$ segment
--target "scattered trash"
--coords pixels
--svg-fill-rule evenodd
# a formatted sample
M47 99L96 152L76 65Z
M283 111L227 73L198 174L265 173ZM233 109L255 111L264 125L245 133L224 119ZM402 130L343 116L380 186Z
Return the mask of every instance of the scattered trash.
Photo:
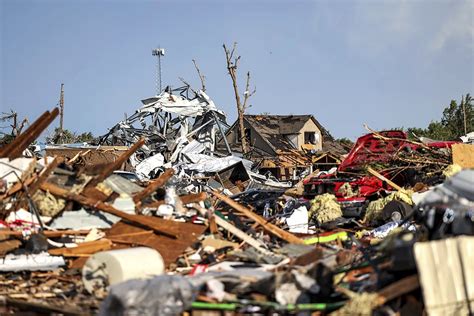
M191 284L186 278L179 276L171 276L165 275L146 280L131 280L117 284L111 287L109 294L101 305L99 315L156 315L171 316L178 315L187 309L190 308L195 296L195 290Z
M43 252L38 254L23 254L19 255L9 254L2 259L0 263L0 271L4 272L7 271L48 271L57 269L65 264L63 257L59 256L50 256L47 252Z
M238 124L227 125L225 115L205 92L186 88L167 89L159 95L145 100L137 111L116 124L95 144L37 145L34 155L24 156L29 146L58 115L58 109L46 112L0 151L0 283L4 285L1 310L12 314L23 309L45 313L119 315L174 315L212 311L245 314L391 315L400 314L472 314L472 237L474 233L474 172L472 168L472 144L466 143L410 140L402 130L372 132L359 138L346 156L325 128L311 116L245 115L245 125L256 129L246 133L254 147L247 153L238 152Z

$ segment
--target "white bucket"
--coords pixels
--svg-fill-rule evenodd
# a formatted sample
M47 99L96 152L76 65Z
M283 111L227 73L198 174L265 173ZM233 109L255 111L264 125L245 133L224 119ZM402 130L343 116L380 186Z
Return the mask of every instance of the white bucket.
M159 252L151 248L143 247L136 248L132 248L99 252L91 256L86 262L82 271L82 277L85 289L90 293L94 293L97 290L105 290L108 286L128 280L133 279L142 279L165 273L165 267L163 259Z

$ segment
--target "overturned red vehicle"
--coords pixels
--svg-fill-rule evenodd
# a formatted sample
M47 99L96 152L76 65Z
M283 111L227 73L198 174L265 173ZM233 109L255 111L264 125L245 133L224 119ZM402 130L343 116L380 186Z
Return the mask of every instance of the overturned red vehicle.
M400 154L421 151L427 148L449 148L454 142L433 142L422 146L418 143L408 140L406 132L397 130L390 130L367 134L359 138L347 156L338 167L336 172L309 178L304 181L304 196L309 199L321 194L328 193L334 194L345 209L355 216L359 215L360 208L369 201L378 198L380 194L393 190L390 186L377 178L367 174L366 170L368 166L376 167L385 176L400 186L413 185L419 180L414 169L406 168L401 173L400 168L390 168L391 164L397 161ZM343 187L349 185L353 194L349 197Z

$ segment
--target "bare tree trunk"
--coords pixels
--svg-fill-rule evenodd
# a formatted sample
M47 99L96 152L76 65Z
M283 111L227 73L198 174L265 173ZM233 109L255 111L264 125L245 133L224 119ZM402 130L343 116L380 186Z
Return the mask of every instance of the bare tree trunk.
M250 72L247 72L246 89L244 93L244 101L242 104L240 94L238 89L237 78L237 71L238 63L241 57L239 56L232 60L236 47L237 43L234 42L232 50L228 50L225 44L223 46L226 55L227 67L230 76L232 81L236 103L238 118L240 135L240 139L243 153L248 153L249 149L245 133L244 118L245 111L249 105L247 103L249 98L256 92L255 88L253 92L249 92L250 76Z

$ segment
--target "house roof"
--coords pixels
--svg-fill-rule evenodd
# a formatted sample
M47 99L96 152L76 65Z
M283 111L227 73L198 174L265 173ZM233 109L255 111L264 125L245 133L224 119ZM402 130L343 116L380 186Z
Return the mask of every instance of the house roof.
M265 139L273 150L294 148L294 147L284 135L296 134L301 130L308 120L312 120L321 132L323 137L323 143L327 140L333 140L333 138L325 128L311 115L244 115L244 119Z
M336 141L332 140L327 140L323 142L323 146L322 147L323 151L329 152L340 156L348 153L348 149L347 151L341 144Z

